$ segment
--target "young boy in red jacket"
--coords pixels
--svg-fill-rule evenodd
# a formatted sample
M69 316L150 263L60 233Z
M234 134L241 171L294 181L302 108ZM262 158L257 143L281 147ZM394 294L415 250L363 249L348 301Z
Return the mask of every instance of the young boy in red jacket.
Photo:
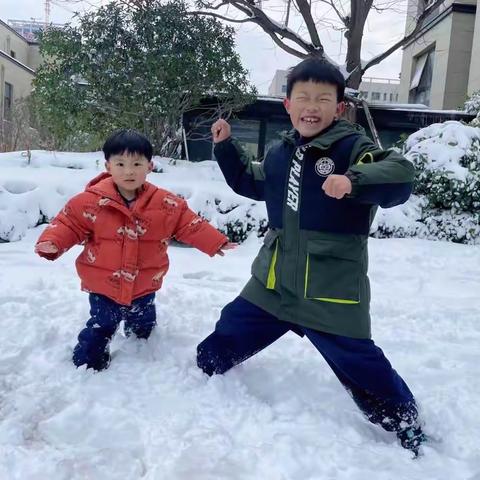
M132 130L119 130L108 138L103 147L107 172L99 175L87 184L85 191L73 197L42 233L35 247L35 253L53 261L77 243L85 246L75 263L81 282L81 289L89 292L90 318L78 337L78 342L73 353L73 362L77 367L83 365L98 371L106 369L111 361L108 345L120 322L124 320L126 335L133 333L139 338L147 339L156 325L155 292L160 289L169 265L167 247L172 236L181 242L187 243L212 256L235 247L227 238L189 208L185 200L146 181L146 177L152 170L152 145L144 136Z

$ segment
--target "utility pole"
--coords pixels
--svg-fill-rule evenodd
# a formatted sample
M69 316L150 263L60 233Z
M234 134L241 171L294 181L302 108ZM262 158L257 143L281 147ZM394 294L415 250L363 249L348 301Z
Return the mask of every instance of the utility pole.
M50 15L51 7L50 0L45 0L45 27L47 27L49 25L50 21Z

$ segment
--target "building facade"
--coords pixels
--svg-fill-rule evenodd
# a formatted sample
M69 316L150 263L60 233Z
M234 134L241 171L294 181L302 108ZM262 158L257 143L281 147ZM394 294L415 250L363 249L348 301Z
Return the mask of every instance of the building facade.
M391 79L371 77L364 77L359 88L359 97L364 99L371 103L398 103L399 99L399 88L400 80L396 79ZM269 88L268 95L274 97L286 97L286 78L288 71L286 70L277 70L273 78Z
M401 103L421 103L435 109L456 109L462 107L468 95L480 89L480 13L478 7L479 0L445 0L439 3L433 0L409 0L407 13L406 34L412 32L420 15L426 14L419 31L403 50L401 77L399 96Z
M23 36L8 24L0 19L0 151L5 150L9 130L12 125L12 118L16 101L29 95L31 91L35 72L40 63L39 44L33 40L29 40Z

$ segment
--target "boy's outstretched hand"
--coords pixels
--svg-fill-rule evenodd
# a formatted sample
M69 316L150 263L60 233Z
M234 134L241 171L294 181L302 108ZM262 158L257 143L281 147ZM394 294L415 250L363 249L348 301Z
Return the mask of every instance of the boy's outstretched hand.
M212 125L211 130L213 138L213 142L216 143L222 142L231 136L231 128L229 124L223 119L219 119L214 123Z
M215 255L223 256L225 255L224 250L230 250L236 248L238 245L238 243L227 242L227 243L222 246L216 253Z
M35 245L35 253L39 254L37 253L53 254L58 252L58 248L51 242L49 241L45 241L47 242L41 242Z
M342 199L346 195L351 193L352 189L352 185L350 179L344 175L340 175L332 174L323 182L322 189L324 190L325 194L333 198Z

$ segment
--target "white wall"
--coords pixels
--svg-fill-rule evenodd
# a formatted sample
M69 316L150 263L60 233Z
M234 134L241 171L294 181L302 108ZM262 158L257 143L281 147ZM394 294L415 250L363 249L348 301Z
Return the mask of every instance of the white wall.
M477 7L475 25L475 30L473 43L471 60L470 67L470 73L468 87L468 94L471 94L476 91L480 91L480 1L477 1Z

